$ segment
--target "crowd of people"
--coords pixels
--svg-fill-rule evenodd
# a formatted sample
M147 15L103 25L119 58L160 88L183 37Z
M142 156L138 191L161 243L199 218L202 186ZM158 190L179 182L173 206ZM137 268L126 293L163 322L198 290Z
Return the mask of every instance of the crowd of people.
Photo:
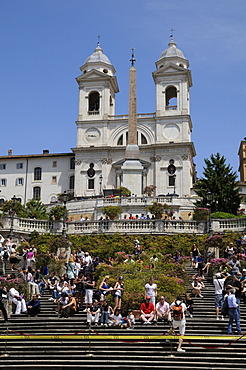
M131 309L122 308L122 298L125 289L123 276L119 276L116 282L110 284L110 276L106 275L97 286L94 277L94 272L99 262L88 253L81 250L71 252L65 266L65 271L61 276L57 276L54 271L49 273L47 267L35 269L36 256L37 252L34 246L23 248L21 255L18 255L16 245L9 237L0 247L0 254L2 263L3 275L5 275L8 262L12 273L5 278L19 281L26 281L28 286L31 299L27 302L14 286L8 292L3 283L0 289L0 308L6 323L10 313L6 307L6 301L10 302L14 309L13 313L17 315L24 313L34 317L41 312L41 298L45 288L50 292L49 300L56 304L59 317L67 318L75 315L78 310L85 312L87 325L117 326L130 330L134 329L136 319L140 319L143 325L150 325L159 321L167 324L169 329L178 329L180 335L185 335L186 315L193 317L194 297L203 298L202 291L204 287L204 274L209 273L211 256L206 256L206 261L196 244L191 249L191 267L195 270L192 279L192 287L187 292L184 298L178 296L170 305L163 295L158 298L158 288L154 278L150 278L145 284L145 293L137 314ZM232 325L235 320L238 334L241 334L240 319L240 303L242 299L246 303L245 289L246 285L246 269L240 271L241 265L238 243L232 248L230 244L226 251L228 259L220 265L219 270L214 277L216 319L219 320L220 312L226 300L228 304L228 312L229 318L228 333L232 333ZM136 238L133 249L133 258L130 254L125 263L137 262L143 250ZM180 337L177 351L182 352L182 341ZM154 254L151 262L154 267L158 260ZM246 237L243 235L241 245L246 244ZM176 253L174 260L178 262L181 257ZM113 296L113 304L108 300L109 294ZM224 319L223 314L220 319Z

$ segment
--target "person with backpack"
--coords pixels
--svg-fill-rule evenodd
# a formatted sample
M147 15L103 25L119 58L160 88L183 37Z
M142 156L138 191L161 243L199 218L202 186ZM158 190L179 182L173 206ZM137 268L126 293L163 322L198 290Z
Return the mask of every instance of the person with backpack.
M216 320L219 320L219 314L223 304L224 299L223 295L224 291L224 287L226 278L223 274L219 273L216 273L214 279L213 278L213 282L215 289L215 301L216 316ZM224 316L222 314L221 316L221 320L224 320Z
M4 277L6 273L6 268L7 262L9 259L9 255L10 255L6 246L5 246L1 252L0 254L1 258L2 266L2 271Z
M185 327L186 325L185 312L187 309L186 305L183 302L180 296L178 296L176 300L171 304L170 308L172 311L172 315L173 319L172 324L174 329L178 328L179 330L179 335L183 336L184 334L185 336ZM177 349L178 352L184 352L186 351L180 347L182 347L183 339L179 337L179 341Z

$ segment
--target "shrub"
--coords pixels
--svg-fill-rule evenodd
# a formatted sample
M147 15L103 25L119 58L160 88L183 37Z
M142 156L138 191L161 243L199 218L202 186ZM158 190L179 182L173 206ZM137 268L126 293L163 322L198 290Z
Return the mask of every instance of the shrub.
M215 212L211 214L211 218L216 219L225 219L235 218L239 217L235 215L230 213L224 212Z

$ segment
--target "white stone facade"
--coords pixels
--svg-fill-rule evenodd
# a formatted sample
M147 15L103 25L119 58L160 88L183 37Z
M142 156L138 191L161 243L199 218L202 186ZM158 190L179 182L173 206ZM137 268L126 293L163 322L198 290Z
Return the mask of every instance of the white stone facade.
M136 185L126 169L126 150L128 130L128 115L115 115L115 96L119 90L114 67L98 45L93 54L87 58L81 69L82 74L76 79L79 87L79 101L77 125L77 142L71 153L53 154L46 152L40 155L20 156L10 155L0 157L0 201L8 200L14 195L24 203L40 194L41 201L46 204L55 202L58 193L65 191L72 191L77 199L86 196L96 196L102 194L104 189L114 189L124 186L130 189L137 196L142 196L144 189L147 185L156 185L154 196L176 193L182 198L191 198L191 191L196 175L193 159L195 151L191 138L192 124L190 114L189 90L192 85L191 74L188 61L172 39L167 48L156 63L156 69L153 73L153 77L156 88L156 111L152 113L137 114L137 122L139 157L140 164L137 174ZM35 168L40 168L42 174L40 180L35 179ZM174 165L175 171L170 173L169 165Z

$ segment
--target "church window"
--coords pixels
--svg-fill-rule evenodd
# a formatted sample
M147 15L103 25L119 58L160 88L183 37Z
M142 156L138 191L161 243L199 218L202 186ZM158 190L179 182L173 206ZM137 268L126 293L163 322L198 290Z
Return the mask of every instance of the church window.
M33 199L35 200L39 200L41 197L41 188L39 187L34 187L33 190Z
M113 100L111 95L109 100L110 106L113 106Z
M35 167L34 170L34 181L40 181L42 177L42 171L41 167Z
M0 204L4 204L4 202L5 202L3 198L0 199Z
M89 168L87 171L87 173L88 177L90 177L91 178L95 176L94 163L90 163Z
M100 106L100 97L98 92L92 92L91 94L90 92L89 99L89 112L99 112Z
M75 169L75 157L72 157L70 160L70 169Z
M119 138L117 142L117 145L123 145L123 133Z
M147 144L147 140L145 136L141 133L141 143L142 145Z
M57 161L53 161L52 166L53 168L57 167Z
M74 190L74 182L75 178L73 174L71 177L70 175L69 182L69 188L70 190Z
M88 188L89 190L93 190L94 188L94 179L88 179Z
M103 71L105 74L109 72L108 71L107 69L103 69Z
M175 186L175 181L176 175L172 175L174 176L169 176L169 186Z
M171 86L166 89L166 110L176 110L177 108L177 91L176 87L172 86Z
M184 65L183 64L179 64L180 67L184 68Z

